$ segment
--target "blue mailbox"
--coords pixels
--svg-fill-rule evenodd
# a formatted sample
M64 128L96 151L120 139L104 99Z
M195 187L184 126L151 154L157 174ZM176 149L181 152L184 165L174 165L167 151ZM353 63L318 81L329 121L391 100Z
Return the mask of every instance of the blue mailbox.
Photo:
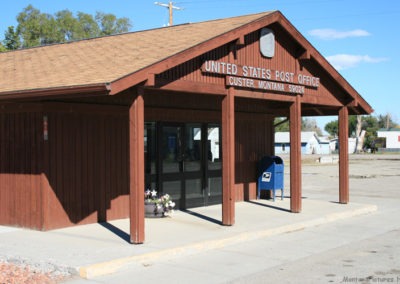
M283 161L280 157L276 156L265 156L260 160L258 168L258 174L257 195L257 199L260 199L260 190L271 190L273 194L273 201L275 201L275 195L276 197L275 190L281 190L281 198L283 201L284 193L284 166Z

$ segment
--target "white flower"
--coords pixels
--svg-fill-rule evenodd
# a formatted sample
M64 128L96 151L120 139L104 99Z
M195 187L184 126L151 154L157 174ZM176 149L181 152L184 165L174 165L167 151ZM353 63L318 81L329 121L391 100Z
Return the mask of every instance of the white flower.
M163 216L166 216L166 214L170 213L174 210L172 210L175 205L175 204L171 199L170 195L168 194L164 194L160 196L157 195L157 191L155 189L151 190L146 188L145 193L145 202L149 203L149 202L154 205L154 214L158 214L162 213Z

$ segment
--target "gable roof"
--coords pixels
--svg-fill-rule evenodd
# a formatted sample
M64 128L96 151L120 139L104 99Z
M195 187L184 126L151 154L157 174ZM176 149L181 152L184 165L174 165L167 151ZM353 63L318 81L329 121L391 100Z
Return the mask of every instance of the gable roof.
M136 72L190 48L270 14L270 12L258 14L191 24L186 24L157 29L129 33L117 35L39 47L9 52L0 53L0 95L17 91L94 85L111 83L125 76Z
M218 20L174 26L73 42L0 53L0 100L19 98L31 98L41 96L53 95L82 94L86 92L100 92L104 94L116 94L151 78L152 74L157 74L176 66L227 43L241 39L245 35L274 23L279 23L306 52L306 57L311 58L324 69L335 82L342 87L353 103L349 106L357 109L358 113L372 113L372 109L368 104L358 93L295 28L279 11L273 11Z

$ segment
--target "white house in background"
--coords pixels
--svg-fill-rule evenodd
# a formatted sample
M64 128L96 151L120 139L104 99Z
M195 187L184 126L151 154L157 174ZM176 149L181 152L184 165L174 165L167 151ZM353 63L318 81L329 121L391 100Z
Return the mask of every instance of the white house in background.
M381 138L386 138L386 149L400 149L400 129L398 128L392 128L388 129L381 129L377 131L377 136Z
M330 154L330 142L328 139L317 136L316 132L301 132L301 150L302 154ZM290 132L275 132L275 154L290 153Z
M357 142L357 138L353 138L349 137L348 140L348 153L351 154L355 153L356 152ZM335 138L330 140L330 147L331 153L334 151L339 151L339 139L337 138Z

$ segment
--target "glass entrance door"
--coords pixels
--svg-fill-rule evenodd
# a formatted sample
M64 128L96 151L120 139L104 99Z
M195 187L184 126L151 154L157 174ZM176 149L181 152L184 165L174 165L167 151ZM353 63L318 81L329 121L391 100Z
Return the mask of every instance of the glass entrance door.
M171 124L161 123L159 131L159 159L160 163L159 172L159 185L162 192L170 195L180 209L202 206L221 202L221 166L219 142L219 127L199 123L187 124Z
M159 146L159 161L160 165L159 170L159 189L164 193L168 193L176 203L177 208L181 208L183 205L184 197L183 199L184 190L182 182L183 178L182 174L183 166L183 150L182 145L183 125L162 125L158 132L160 133Z
M200 206L204 204L203 179L203 161L201 137L201 124L161 124L160 135L160 160L161 164L160 169L160 183L163 193L168 193L176 203L180 209L196 206Z
M176 208L183 209L220 203L222 199L222 182L221 178L222 170L220 148L220 128L218 124L213 125L202 123L193 123L189 124L177 123L158 123L146 122L145 129L146 183L150 188L156 189L161 193L169 193L176 204Z

